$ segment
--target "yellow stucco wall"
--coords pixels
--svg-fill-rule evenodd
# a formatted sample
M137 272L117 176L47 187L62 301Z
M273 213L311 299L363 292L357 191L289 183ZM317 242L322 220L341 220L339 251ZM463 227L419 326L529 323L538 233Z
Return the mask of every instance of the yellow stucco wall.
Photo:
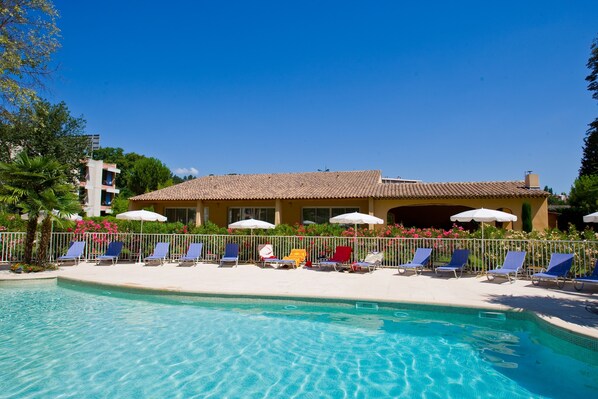
M373 214L386 221L388 212L390 209L402 206L423 206L444 205L463 206L471 208L508 209L519 218L514 224L513 229L521 230L521 211L523 202L529 202L532 208L533 228L538 231L548 227L548 206L546 198L506 198L504 199L455 199L423 200L419 199L409 200L390 199L386 200L373 200ZM301 222L301 213L303 207L358 207L362 213L369 213L369 198L361 199L325 200L280 200L281 218L281 223L292 225ZM210 221L220 226L226 226L228 222L228 207L268 207L275 208L276 201L272 200L264 201L202 201L204 207L208 208ZM158 202L132 201L129 209L141 209L152 205L157 213L164 213L164 207L181 207L196 208L197 201L162 201Z
M367 213L367 209L368 203L367 199L350 199L346 200L285 200L281 201L282 212L281 219L283 224L293 225L302 222L302 209L308 207L312 208L315 207L358 207L360 212Z
M532 210L532 216L533 228L537 230L541 230L548 227L548 207L546 198L507 198L505 199L454 199L422 200L417 199L411 200L398 200L394 199L388 200L378 200L374 201L374 215L385 220L389 210L401 206L422 206L443 205L464 206L474 209L478 208L499 209L509 209L518 219L512 227L519 231L522 227L521 217L522 205L525 201L531 204Z

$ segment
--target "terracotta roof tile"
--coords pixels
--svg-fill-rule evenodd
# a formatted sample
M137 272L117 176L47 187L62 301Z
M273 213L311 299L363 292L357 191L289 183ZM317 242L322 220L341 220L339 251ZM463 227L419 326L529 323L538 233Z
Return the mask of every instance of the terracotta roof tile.
M526 188L523 181L499 181L495 182L462 182L440 183L411 183L389 184L380 184L374 198L434 199L451 198L494 198L517 197L547 197L549 194L541 190L533 190Z
M206 176L131 198L132 201L189 200L246 200L301 199L378 198L403 198L407 199L424 198L493 198L516 197L545 197L549 195L543 191L526 189L522 181L500 182L429 183L382 183L381 171L324 172Z

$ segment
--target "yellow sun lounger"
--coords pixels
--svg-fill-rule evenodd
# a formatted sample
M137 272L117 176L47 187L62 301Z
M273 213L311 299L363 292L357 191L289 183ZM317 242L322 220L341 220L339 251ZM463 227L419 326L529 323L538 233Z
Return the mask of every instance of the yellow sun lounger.
M283 260L292 260L295 262L294 266L295 268L300 266L300 264L304 262L307 256L307 253L305 249L292 249L289 255L284 257Z

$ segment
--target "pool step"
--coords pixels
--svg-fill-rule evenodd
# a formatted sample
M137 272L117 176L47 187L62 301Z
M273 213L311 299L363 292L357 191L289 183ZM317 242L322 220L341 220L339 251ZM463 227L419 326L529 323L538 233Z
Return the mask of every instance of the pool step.
M356 302L355 307L356 309L367 310L378 310L378 305L377 303L367 302Z
M501 312L481 311L478 313L480 319L487 319L501 321L505 321L506 319L506 314Z

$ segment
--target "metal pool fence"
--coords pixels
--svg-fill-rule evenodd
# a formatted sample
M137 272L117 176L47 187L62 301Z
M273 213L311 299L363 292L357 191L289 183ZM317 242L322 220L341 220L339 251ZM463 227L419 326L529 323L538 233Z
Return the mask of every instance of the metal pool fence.
M468 270L474 273L479 273L501 264L507 251L527 251L525 266L529 273L548 265L551 253L574 253L575 259L571 275L580 276L590 272L598 255L598 241L561 241L539 240L478 239L414 238L358 237L292 236L193 235L187 234L87 233L83 234L65 233L53 233L49 255L51 261L64 254L72 241L85 241L85 260L92 261L105 252L108 244L113 241L122 241L124 244L120 259L124 261L135 261L141 252L142 258L150 255L157 242L170 242L170 260L175 261L184 254L191 243L203 243L203 260L217 261L223 254L226 243L238 243L240 250L239 257L241 262L255 262L259 260L258 246L262 244L272 244L276 256L282 257L288 254L292 248L306 249L310 260L331 256L336 246L345 245L355 249L353 256L355 260L362 259L371 251L384 251L383 266L391 268L410 261L416 248L424 247L433 249L432 261L434 265L447 262L455 249L470 249L470 254ZM9 263L22 261L25 238L25 233L17 232L0 232L0 262Z

